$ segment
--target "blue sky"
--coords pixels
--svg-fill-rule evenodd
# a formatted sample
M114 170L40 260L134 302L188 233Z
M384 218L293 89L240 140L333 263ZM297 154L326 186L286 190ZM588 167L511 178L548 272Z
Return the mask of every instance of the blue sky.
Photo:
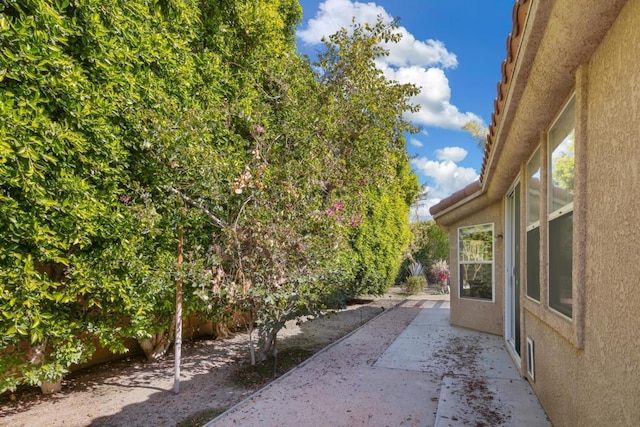
M399 19L403 38L400 44L390 47L391 55L378 65L389 78L403 82L411 82L421 87L421 94L413 101L423 106L418 114L408 117L414 124L422 127L423 132L407 137L407 151L413 156L412 165L422 184L427 186L427 197L414 212L422 220L429 219L428 208L476 179L481 169L482 152L470 135L459 129L466 121L477 121L485 126L490 123L497 84L501 76L500 66L506 55L506 39L512 28L512 0L485 1L473 0L377 0L373 2L361 2L350 0L300 0L304 13L303 21L298 31L299 50L313 58L322 36L331 34L341 27L348 27L353 15L360 22L374 22L377 15Z

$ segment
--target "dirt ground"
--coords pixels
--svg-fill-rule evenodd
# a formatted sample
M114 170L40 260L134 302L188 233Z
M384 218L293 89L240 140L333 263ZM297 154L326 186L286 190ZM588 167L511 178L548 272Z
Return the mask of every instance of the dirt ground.
M163 360L154 364L147 363L143 356L132 357L76 372L64 379L62 392L46 396L40 393L39 388L24 388L13 394L7 393L0 395L0 426L158 426L197 426L221 413L265 385L269 378L273 378L274 364L265 365L261 374L249 367L248 334L237 333L231 337L218 340L206 339L183 344L179 395L173 393L173 358L171 353ZM398 303L406 297L399 288L392 288L388 293L380 297L363 298L336 313L313 319L289 322L279 334L279 350L282 366L275 365L277 376L305 359Z

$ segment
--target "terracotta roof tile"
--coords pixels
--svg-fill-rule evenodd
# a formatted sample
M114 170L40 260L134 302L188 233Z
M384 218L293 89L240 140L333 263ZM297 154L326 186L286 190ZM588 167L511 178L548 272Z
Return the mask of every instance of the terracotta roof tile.
M507 37L506 46L507 53L506 58L501 65L501 79L497 85L497 96L494 101L494 111L491 117L492 120L488 131L487 140L484 150L484 155L480 177L480 181L483 182L486 176L488 162L499 125L502 118L502 114L512 76L526 18L528 9L532 0L517 0L514 4L512 12L512 16L513 28L511 34Z
M434 215L459 202L482 189L482 183L486 177L487 170L490 157L499 126L502 119L502 115L517 56L527 15L531 0L518 0L514 3L512 14L513 29L506 41L506 58L501 65L501 79L497 85L497 96L494 100L494 110L491 116L491 123L488 129L487 138L484 148L482 165L479 180L473 182L430 208L430 213Z
M437 204L431 207L430 210L431 215L438 213L481 190L481 186L480 181L476 180L462 189L454 193L450 196L442 200Z

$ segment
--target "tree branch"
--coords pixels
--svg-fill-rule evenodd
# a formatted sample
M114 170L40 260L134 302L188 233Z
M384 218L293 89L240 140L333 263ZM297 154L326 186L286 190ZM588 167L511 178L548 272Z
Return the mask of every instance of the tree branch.
M226 224L200 203L191 198L175 188L170 186L168 189L170 192L181 197L186 204L190 206L198 209L214 222L219 228L225 228Z
M253 195L250 195L243 203L238 213L234 222L234 230L237 229L237 226L240 218L247 204L252 200L253 200Z

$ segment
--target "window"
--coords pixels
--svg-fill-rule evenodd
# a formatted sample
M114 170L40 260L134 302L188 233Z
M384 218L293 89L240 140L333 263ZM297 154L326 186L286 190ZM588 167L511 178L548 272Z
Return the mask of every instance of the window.
M572 252L573 220L574 168L575 102L575 98L572 98L550 130L548 136L548 168L549 172L548 199L548 222L549 292L549 306L568 317L572 317L573 298L572 291L572 266L573 256Z
M459 228L458 232L459 242L459 277L460 297L488 300L493 300L493 224L484 224L475 226L463 227Z
M540 261L539 257L540 251L540 220L539 216L540 200L540 151L538 148L527 164L527 187L526 204L527 208L526 217L527 224L526 231L526 278L526 295L540 302Z

